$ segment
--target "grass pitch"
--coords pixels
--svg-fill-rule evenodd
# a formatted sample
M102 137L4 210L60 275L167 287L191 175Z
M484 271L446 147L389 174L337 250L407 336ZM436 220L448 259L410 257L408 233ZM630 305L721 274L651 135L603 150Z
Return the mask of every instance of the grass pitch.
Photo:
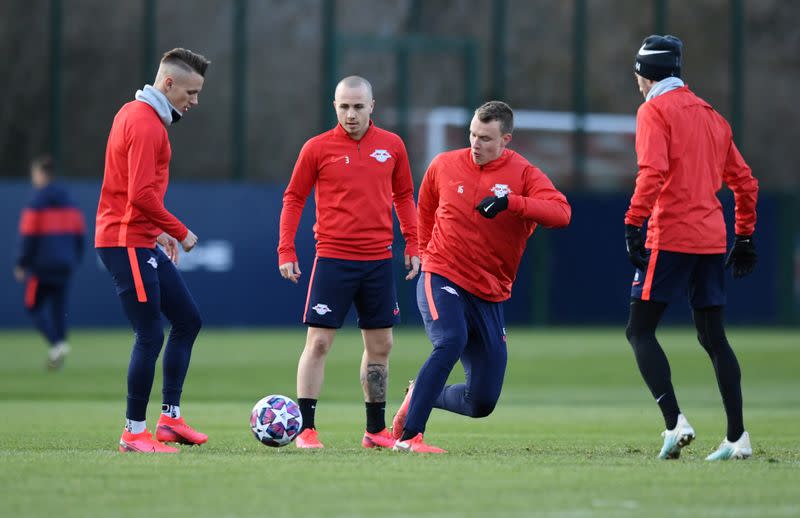
M283 331L204 330L197 341L181 407L190 423L211 436L208 444L169 456L120 455L116 449L124 418L125 378L132 337L129 331L75 331L70 338L74 349L62 373L44 371L45 347L33 332L0 332L0 516L130 516L215 517L288 516L386 517L405 516L800 516L800 331L732 328L728 334L742 365L746 426L754 442L752 460L710 464L702 459L724 438L724 416L711 365L689 329L664 329L659 336L672 363L673 379L682 408L699 435L678 461L656 461L663 425L660 414L640 378L622 329L509 330L509 368L499 406L489 418L475 420L434 410L425 437L451 453L441 456L414 456L360 448L365 419L358 374L361 351L360 336L351 330L339 333L328 363L316 421L325 450L303 452L291 445L277 450L260 445L248 431L250 407L268 392L294 396L295 365L304 341L304 329ZM413 378L431 347L420 330L398 329L391 361L387 421L401 401L406 379ZM149 410L149 427L153 430L160 402L160 370Z

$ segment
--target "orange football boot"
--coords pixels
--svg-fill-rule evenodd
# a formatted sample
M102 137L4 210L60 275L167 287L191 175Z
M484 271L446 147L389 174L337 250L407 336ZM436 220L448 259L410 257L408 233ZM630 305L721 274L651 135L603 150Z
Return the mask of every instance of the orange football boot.
M314 428L305 428L295 439L295 443L298 448L311 449L315 449L324 448L324 446L318 439L318 431Z
M365 448L373 448L378 447L392 449L396 441L391 432L386 428L385 428L379 432L373 433L365 432L362 441L362 446Z
M393 419L392 428L392 434L395 439L400 439L402 436L409 405L413 390L415 380L410 380L406 390L404 399Z
M436 454L447 453L446 450L433 446L424 443L423 434L419 433L414 437L405 441L397 440L393 448L394 451L410 452L417 453L431 453Z
M137 434L133 434L125 429L119 442L119 451L122 453L132 452L139 453L178 453L178 449L154 440L150 432L146 430Z
M156 439L162 442L169 442L190 445L199 445L205 443L208 439L207 435L196 431L186 424L183 417L173 418L161 413L157 426Z

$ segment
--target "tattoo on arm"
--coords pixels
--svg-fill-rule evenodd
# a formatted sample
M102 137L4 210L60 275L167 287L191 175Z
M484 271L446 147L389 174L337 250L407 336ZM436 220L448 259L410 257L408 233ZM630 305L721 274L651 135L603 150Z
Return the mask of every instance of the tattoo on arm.
M388 377L387 366L382 364L367 364L366 383L366 390L369 400L373 402L386 402L386 397L387 381Z

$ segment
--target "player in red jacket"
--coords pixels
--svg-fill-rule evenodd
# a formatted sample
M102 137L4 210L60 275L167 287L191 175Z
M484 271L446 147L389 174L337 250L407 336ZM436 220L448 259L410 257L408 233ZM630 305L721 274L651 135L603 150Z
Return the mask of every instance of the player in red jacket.
M162 443L203 444L208 436L195 431L185 423L180 411L180 399L193 345L201 326L199 310L175 266L178 260L178 242L187 253L195 246L198 237L164 207L163 200L168 186L171 151L167 128L197 104L208 62L203 56L179 47L164 54L153 85L147 85L136 93L135 100L124 105L115 116L107 144L104 177L97 211L95 244L99 256L112 276L124 310L133 327L135 339L128 371L128 388L126 422L119 446L120 452L171 453L179 450ZM146 426L146 410L154 378L156 361L163 345L162 313L172 324L163 359L163 404L154 441ZM167 253L155 246L161 244Z
M732 265L734 278L745 276L753 270L757 258L752 236L755 227L758 184L734 143L729 125L710 105L690 91L680 78L682 62L682 42L673 36L654 35L645 39L636 56L635 69L638 86L645 99L637 114L636 149L639 170L634 194L625 217L626 244L630 259L636 268L631 295L630 314L626 332L641 373L665 418L664 443L658 457L664 459L679 458L681 449L694 439L696 433L680 411L671 380L669 363L655 336L656 327L668 303L678 296L688 293L699 341L712 360L728 420L726 437L720 447L706 459L713 460L749 457L752 453L748 433L744 430L739 363L727 340L723 326L724 286L724 268ZM733 191L735 202L735 242L726 262L726 232L721 205L717 195L724 181ZM649 216L646 243L642 237L641 227Z
M317 254L311 273L303 320L308 326L306 345L298 363L297 386L298 401L303 417L303 428L295 442L299 448L322 448L315 425L315 409L322 385L325 361L337 329L341 327L351 305L355 305L364 345L360 374L366 404L367 424L362 444L365 448L393 446L394 440L385 425L385 405L389 355L392 345L392 328L399 316L391 262L393 234L392 205L394 205L406 243L405 260L408 281L417 275L419 267L412 177L404 144L398 136L375 126L370 119L374 104L371 84L363 78L350 75L336 86L334 105L339 123L335 128L309 140L302 148L284 196L280 222L279 271L284 278L296 283L301 274L294 244L294 239L304 204L311 191L315 189Z
M55 180L55 164L50 156L42 156L32 162L30 172L35 194L22 213L19 226L21 241L20 251L14 271L17 281L26 282L25 305L33 319L36 327L50 344L46 366L50 371L62 368L66 356L71 349L67 341L68 290L71 278L83 257L85 236L85 224L83 214L72 200L66 188Z
M397 439L394 450L427 453L444 453L442 449L423 443L423 431L433 407L472 417L484 417L492 412L500 395L507 361L506 336L502 302L508 299L526 243L537 226L564 227L570 222L571 209L566 199L543 173L520 155L506 148L512 137L514 113L506 103L492 100L476 110L470 125L471 147L439 154L430 164L420 188L418 208L419 241L423 273L417 285L417 301L433 350L409 389L393 423L393 434ZM466 383L444 386L449 374L460 359L466 375Z

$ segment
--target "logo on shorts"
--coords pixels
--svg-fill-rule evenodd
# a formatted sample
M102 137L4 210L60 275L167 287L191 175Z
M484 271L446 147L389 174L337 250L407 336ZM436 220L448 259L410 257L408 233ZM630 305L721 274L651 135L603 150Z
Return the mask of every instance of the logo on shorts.
M152 257L146 262L149 264L155 269L157 269L158 266L156 258Z
M383 149L375 149L375 151L369 156L375 158L378 162L383 163L387 161L391 156L387 150Z
M495 196L500 197L504 197L508 195L508 194L512 192L507 184L496 184L490 189L494 194Z
M395 316L399 315L400 311L399 306L397 302L395 302L395 306L393 310L393 315Z
M333 311L325 304L319 304L319 303L310 309L314 310L317 314L321 315L324 315Z
M460 296L459 295L455 288L454 288L450 286L444 286L440 289L445 291L447 291L446 292L456 296Z

